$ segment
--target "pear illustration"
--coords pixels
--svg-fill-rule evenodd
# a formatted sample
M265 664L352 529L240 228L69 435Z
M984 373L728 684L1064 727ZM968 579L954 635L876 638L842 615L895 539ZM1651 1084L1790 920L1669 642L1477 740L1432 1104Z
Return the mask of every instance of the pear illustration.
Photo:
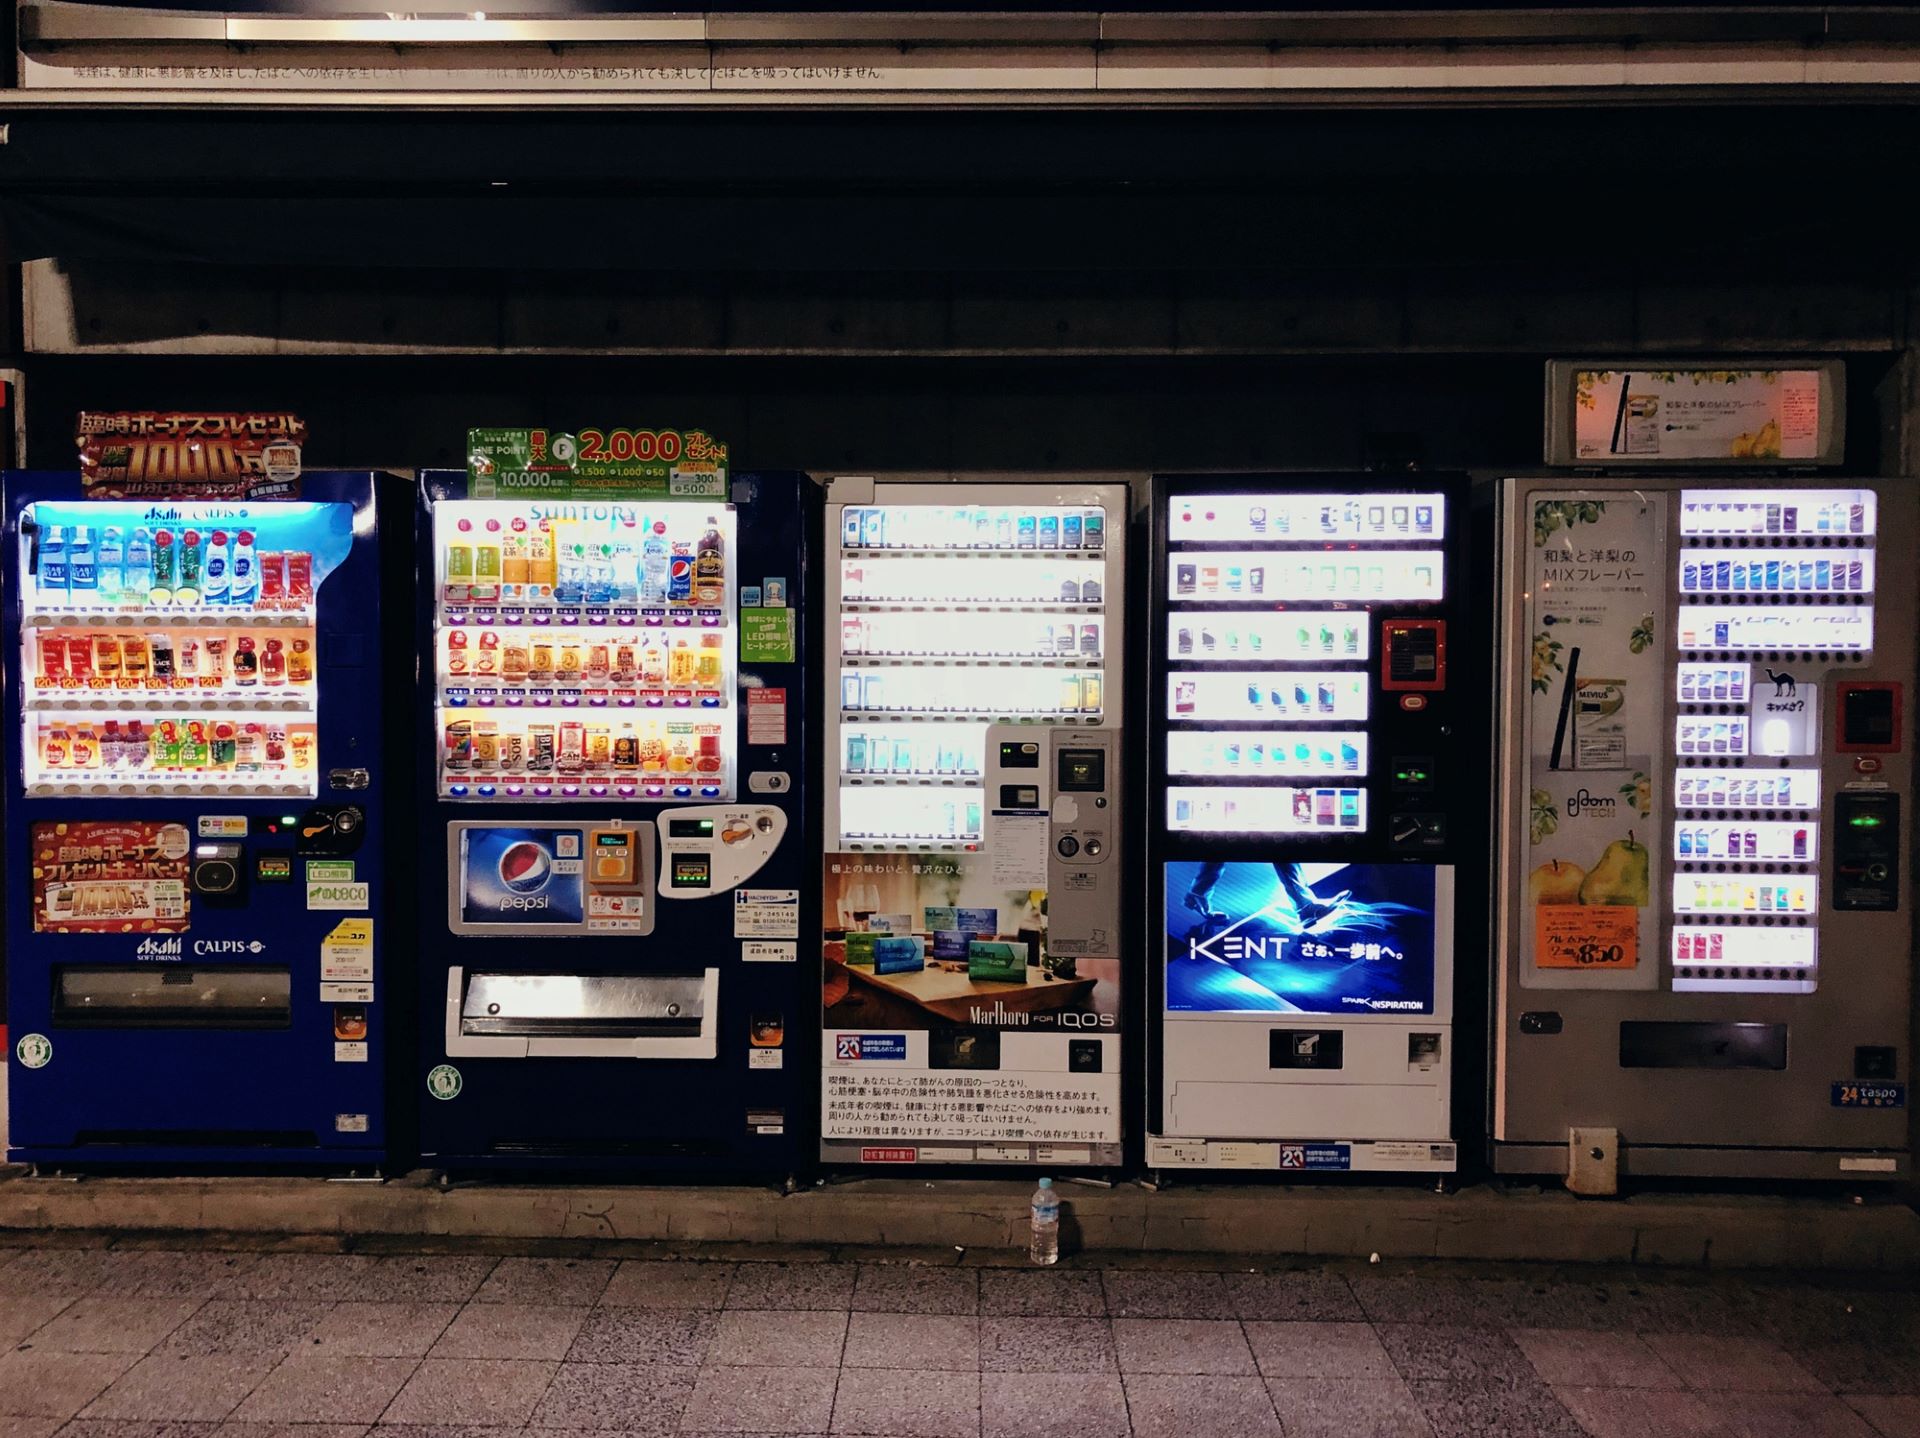
M1637 842L1630 831L1625 839L1611 842L1580 886L1579 899L1583 904L1645 907L1650 904L1650 854L1645 846Z
M1538 867L1528 876L1529 903L1534 906L1546 904L1576 904L1581 902L1580 892L1588 873L1579 866L1563 860L1555 859Z

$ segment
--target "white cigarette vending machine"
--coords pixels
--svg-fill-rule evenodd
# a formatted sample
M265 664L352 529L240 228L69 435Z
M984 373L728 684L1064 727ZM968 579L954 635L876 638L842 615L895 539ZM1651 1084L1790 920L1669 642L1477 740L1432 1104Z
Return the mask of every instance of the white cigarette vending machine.
M838 477L827 496L826 771L823 931L822 1159L843 1164L1036 1163L1109 1167L1120 1162L1123 814L1120 700L1123 689L1121 602L1130 500L1121 483L898 483Z

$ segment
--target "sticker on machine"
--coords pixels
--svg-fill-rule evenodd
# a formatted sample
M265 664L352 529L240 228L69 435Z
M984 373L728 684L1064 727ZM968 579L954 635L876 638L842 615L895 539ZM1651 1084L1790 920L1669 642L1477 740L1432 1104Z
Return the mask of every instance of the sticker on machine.
M202 815L197 817L196 827L197 837L205 839L245 839L248 831L248 821L245 815Z
M784 1068L782 1049L749 1049L748 1067L753 1070L778 1070Z
M306 890L306 908L311 911L364 911L370 907L370 884L366 882L338 883L316 883L309 881Z
M342 1113L336 1115L334 1128L337 1133L368 1133L370 1128L369 1116L364 1113Z
M1830 1104L1834 1107L1851 1108L1896 1109L1906 1107L1906 1087L1905 1083L1849 1081L1837 1081L1831 1084Z
M357 983L371 983L373 979L373 943L374 927L372 918L354 918L340 920L323 941L321 952L322 982Z
M16 1056L23 1067L32 1070L43 1068L50 1062L52 1055L52 1044L47 1036L37 1033L29 1033L21 1037L16 1045Z
M187 884L191 841L186 825L142 820L41 822L31 825L31 903L35 933L177 933L190 928L190 898Z
M450 1101L459 1095L463 1087L463 1079L458 1069L450 1064L441 1064L433 1067L427 1074L426 1085L429 1095L437 1101Z
M320 985L319 1001L329 1004L370 1004L374 998L374 985L370 983L344 983L323 981Z
M750 941L743 942L741 957L743 962L797 962L797 941Z
M762 688L746 690L747 743L753 745L781 746L787 742L787 690L783 688Z
M1279 1166L1282 1171L1345 1171L1351 1169L1351 1147L1345 1144L1309 1144L1295 1145L1281 1144L1279 1152Z
M364 1041L335 1041L334 1046L334 1062L339 1063L364 1063L370 1061L370 1045Z
M734 938L788 938L797 940L799 933L799 894L797 889L743 889L735 890Z

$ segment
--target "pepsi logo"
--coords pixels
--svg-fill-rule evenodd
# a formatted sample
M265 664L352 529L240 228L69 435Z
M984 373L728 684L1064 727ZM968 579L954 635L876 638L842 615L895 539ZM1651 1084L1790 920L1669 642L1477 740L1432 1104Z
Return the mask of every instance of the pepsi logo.
M552 874L552 857L545 847L535 842L523 840L512 845L501 856L498 866L499 880L508 891L518 894L533 894L544 888Z

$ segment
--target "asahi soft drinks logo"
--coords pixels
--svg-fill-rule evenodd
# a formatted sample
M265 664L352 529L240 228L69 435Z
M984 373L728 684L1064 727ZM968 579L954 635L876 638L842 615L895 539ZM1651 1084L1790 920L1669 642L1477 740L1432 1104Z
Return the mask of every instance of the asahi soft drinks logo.
M183 957L183 940L177 936L163 938L146 937L136 947L133 955L136 960L159 961L178 960Z

